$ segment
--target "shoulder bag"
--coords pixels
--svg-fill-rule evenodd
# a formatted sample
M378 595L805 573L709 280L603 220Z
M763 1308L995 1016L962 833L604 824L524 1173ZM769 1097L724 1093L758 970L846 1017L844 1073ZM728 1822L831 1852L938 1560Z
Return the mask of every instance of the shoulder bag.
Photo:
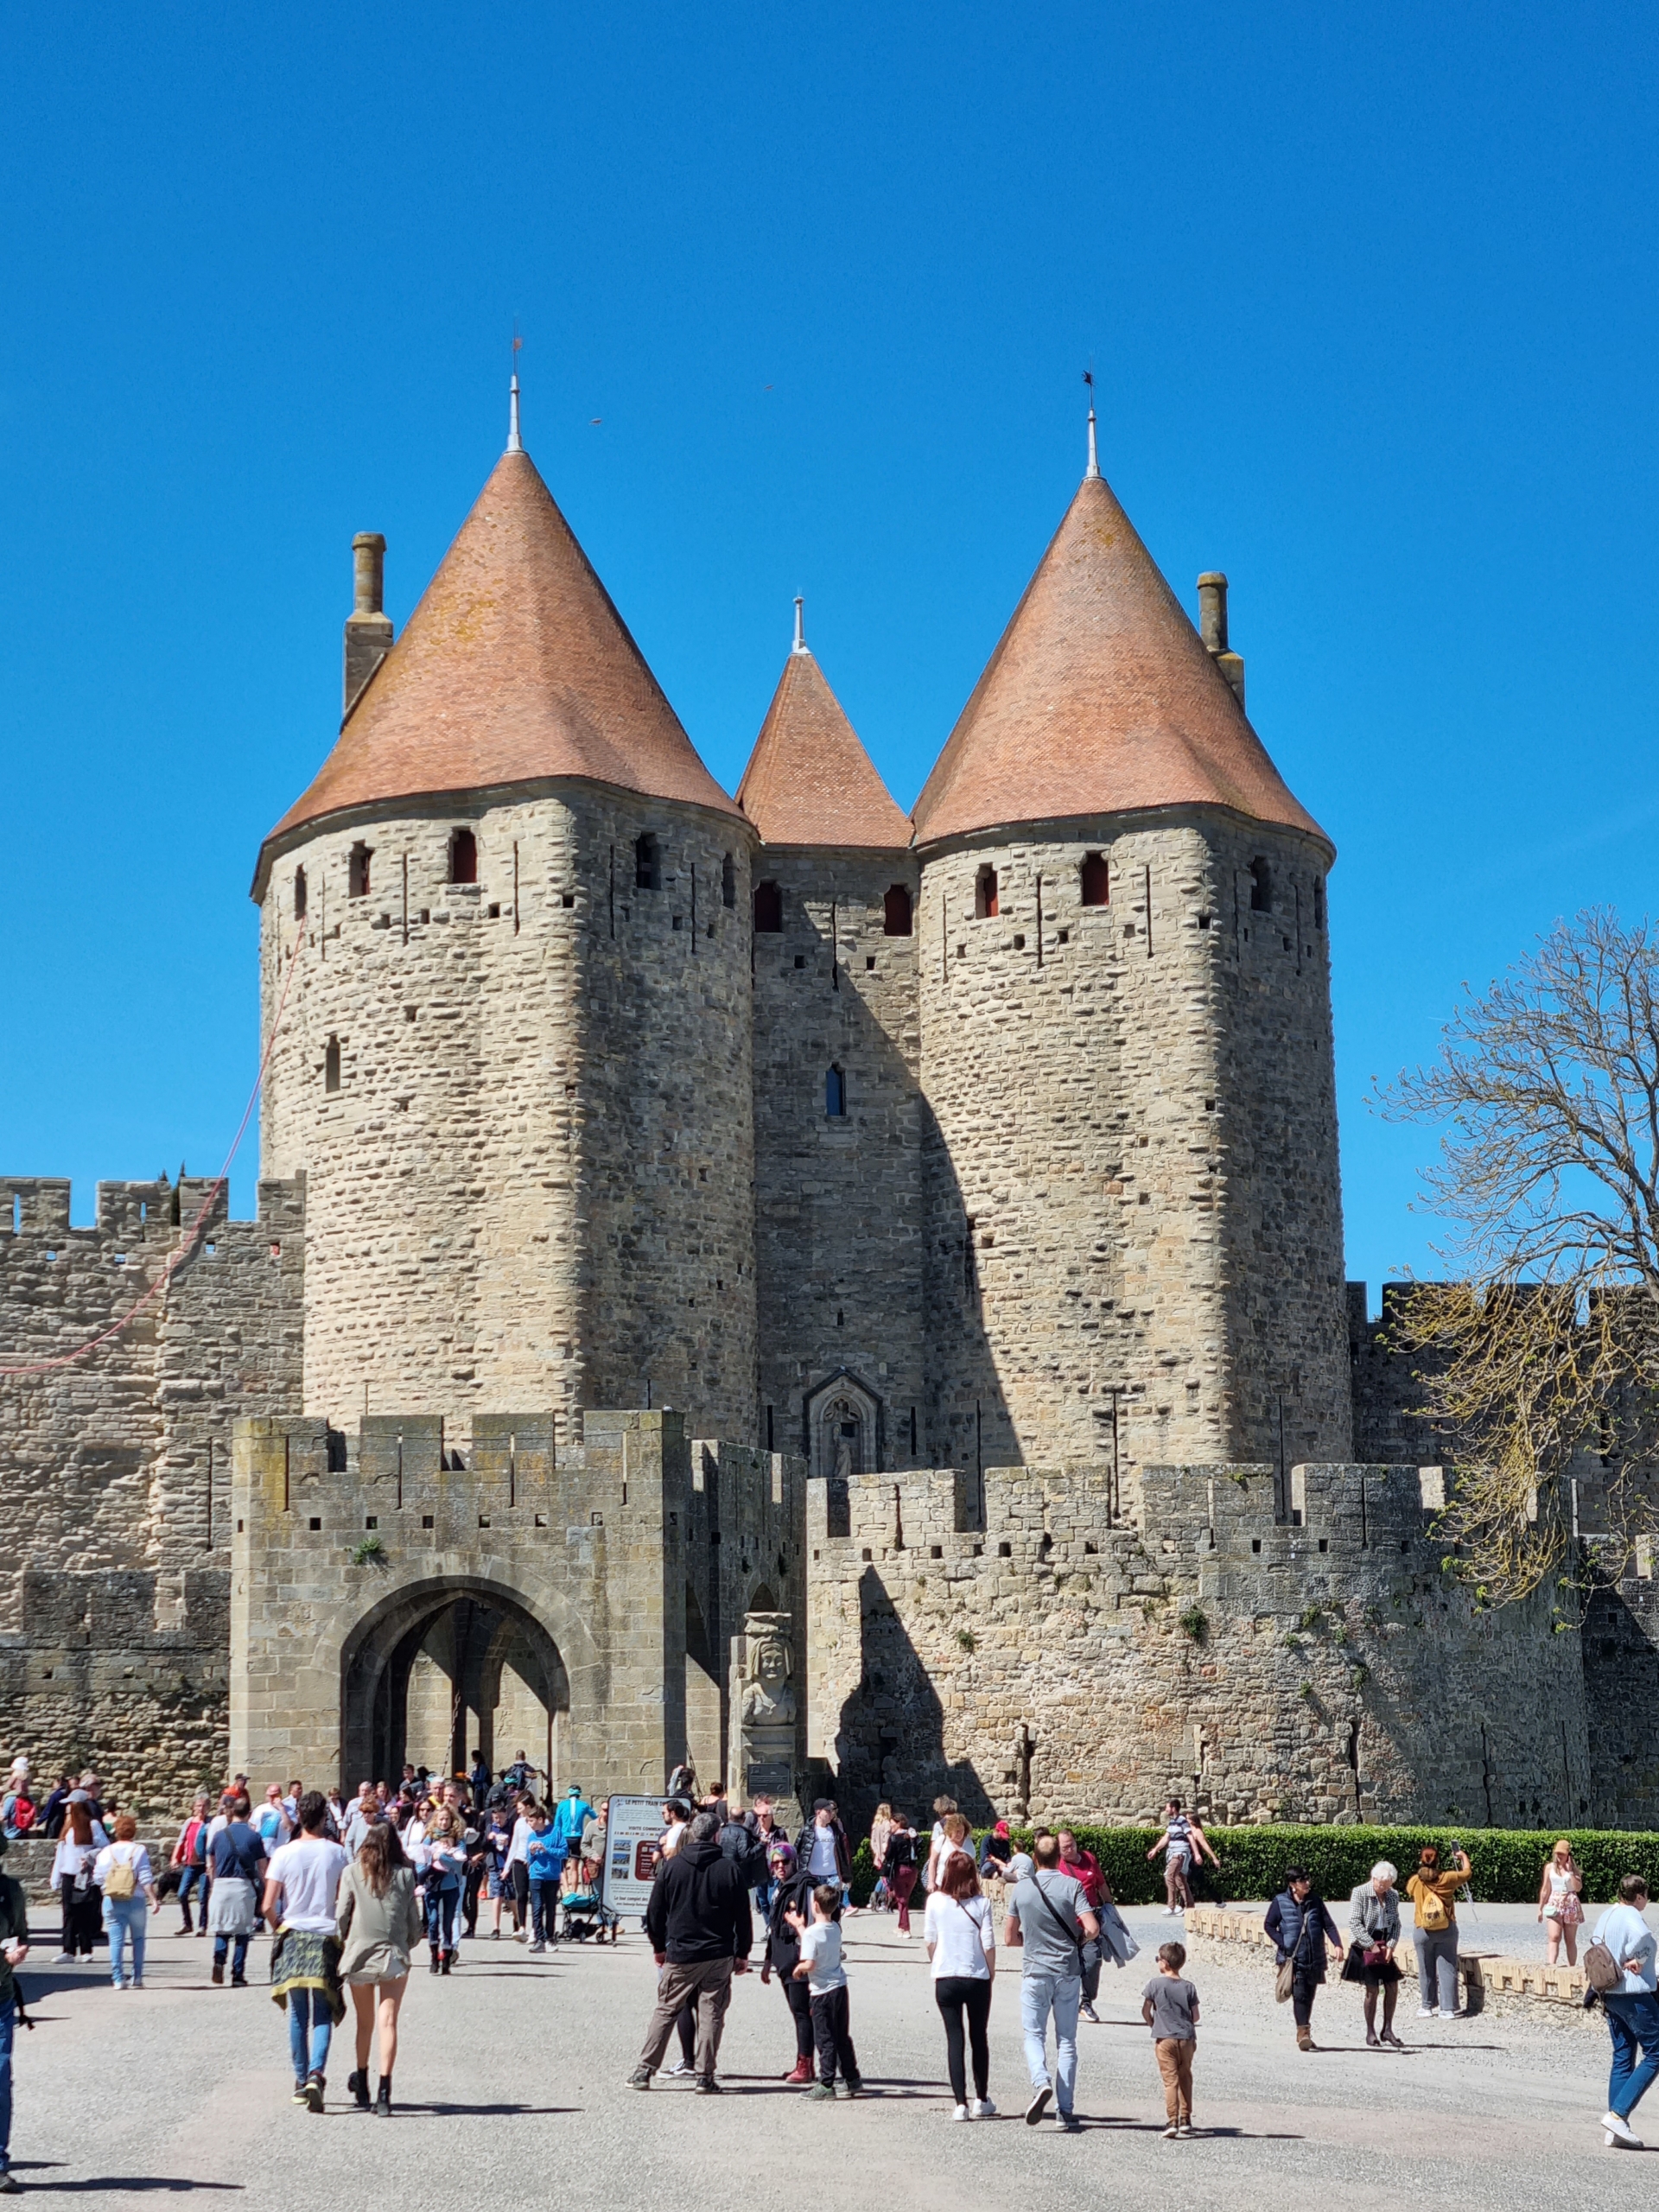
M1046 1893L1033 1869L1032 1882L1049 1916L1066 1936L1077 1947L1078 1968L1080 1974L1096 1963L1098 1958L1097 1948L1067 1924ZM1095 1959L1090 1959L1088 1955L1091 1948L1095 1948Z
M1280 2003L1288 2002L1293 1998L1295 1970L1301 1955L1302 1945L1307 1932L1310 1916L1304 1908L1302 1921L1295 1944L1278 1969L1274 1990L1275 2000Z

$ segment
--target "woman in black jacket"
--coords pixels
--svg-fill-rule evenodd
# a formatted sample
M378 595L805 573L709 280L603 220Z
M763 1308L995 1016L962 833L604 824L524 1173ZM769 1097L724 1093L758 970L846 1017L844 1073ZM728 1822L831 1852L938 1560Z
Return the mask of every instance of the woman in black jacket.
M772 1845L770 1859L772 1899L767 1918L767 1943L760 1978L763 1984L777 1974L794 2022L797 2044L796 2065L782 2079L793 2085L810 2085L814 2080L814 2042L809 1983L794 1979L794 1969L799 1962L799 1939L786 1916L791 1911L803 1920L810 1919L815 1877L801 1869L795 1848L780 1840Z
M1287 1871L1285 1890L1271 1902L1264 1919L1265 1930L1275 1943L1279 1968L1292 1965L1291 1995L1299 2049L1307 2052L1316 2048L1311 2037L1311 2013L1318 1987L1325 1980L1325 1942L1339 1961L1344 1956L1344 1944L1322 1897L1315 1891L1306 1870L1294 1866Z

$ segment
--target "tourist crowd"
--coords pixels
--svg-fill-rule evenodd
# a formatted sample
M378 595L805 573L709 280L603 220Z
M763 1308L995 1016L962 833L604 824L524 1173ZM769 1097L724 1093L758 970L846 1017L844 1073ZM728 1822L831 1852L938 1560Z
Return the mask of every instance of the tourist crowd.
M409 1764L397 1784L362 1783L355 1798L272 1783L256 1809L246 1776L197 1799L158 1871L130 1815L104 1798L96 1773L67 1777L35 1808L25 1760L16 1761L0 1815L4 1837L47 1834L61 1918L60 1963L87 1956L106 1939L114 1990L143 1989L148 1919L175 1896L183 1933L213 1940L212 1983L245 1988L249 1947L262 1928L270 1934L270 1989L285 2012L296 2104L322 2112L332 2037L352 2012L354 2060L346 2090L359 2109L390 2116L401 2002L423 1948L430 1974L448 1975L488 1905L487 1940L514 1936L537 1953L558 1942L618 1933L602 1888L609 1804L590 1805L574 1783L550 1806L524 1754L497 1779L479 1754L469 1774L440 1781ZM758 1961L762 1986L776 1980L788 2012L793 2060L781 2078L817 2100L855 2100L863 2089L842 1923L849 1913L854 1846L834 1802L822 1799L791 1837L765 1796L741 1810L683 1767L671 1777L643 1923L658 1969L656 2000L630 2086L647 2090L659 2073L687 2076L697 2094L720 2094L719 2051L734 1980ZM890 1910L906 1941L918 1885L926 1892L921 1925L957 2122L991 2117L989 2025L999 1948L1020 1955L1020 2021L1029 2082L1025 2121L1076 2131L1079 2020L1093 2022L1104 1961L1125 1967L1139 1952L1098 1861L1071 1830L1038 1828L1027 1852L999 1821L978 1842L956 1804L939 1797L926 1836L890 1803L880 1806L869 1837L876 1878L869 1909ZM1350 1897L1345 1936L1306 1869L1292 1866L1266 1914L1279 2000L1290 2004L1298 2048L1312 2052L1313 2007L1331 1961L1361 1993L1368 2045L1402 2050L1395 2024L1408 1904L1422 2018L1462 2018L1456 1904L1474 1870L1455 1845L1446 1863L1427 1846L1401 1894L1395 1866L1380 1861ZM1584 1968L1613 2043L1605 2141L1636 2145L1630 2115L1659 2069L1659 1995L1645 1883L1632 1875L1594 1928ZM1167 2138L1192 2134L1199 2001L1179 1941L1163 1943L1140 1998L1163 2091ZM17 2189L8 2168L13 2028L29 1937L22 1887L0 1870L0 2194ZM1200 1826L1172 1798L1152 1857L1163 1856L1168 1917L1186 1912L1198 1867L1219 1863ZM1565 1840L1543 1867L1538 1904L1551 1958L1575 1959L1584 1878Z

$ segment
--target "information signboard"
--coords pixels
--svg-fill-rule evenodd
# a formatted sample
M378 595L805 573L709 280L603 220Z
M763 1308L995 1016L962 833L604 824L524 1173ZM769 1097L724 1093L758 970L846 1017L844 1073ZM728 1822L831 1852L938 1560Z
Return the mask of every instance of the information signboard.
M607 1910L625 1919L642 1916L649 1900L664 1824L661 1797L628 1797L613 1796L610 1798L606 1853L601 1878L602 1901Z

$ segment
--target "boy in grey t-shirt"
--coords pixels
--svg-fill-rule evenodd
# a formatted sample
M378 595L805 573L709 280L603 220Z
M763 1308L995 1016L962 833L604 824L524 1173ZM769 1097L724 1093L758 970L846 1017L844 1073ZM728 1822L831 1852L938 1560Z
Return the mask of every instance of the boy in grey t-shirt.
M1159 1973L1143 1989L1143 2018L1152 2030L1156 2057L1165 2089L1167 2122L1164 2133L1167 2139L1192 2134L1192 2073L1199 2012L1198 1989L1181 1974L1187 1955L1184 1946L1177 1942L1162 1945L1157 1955Z

